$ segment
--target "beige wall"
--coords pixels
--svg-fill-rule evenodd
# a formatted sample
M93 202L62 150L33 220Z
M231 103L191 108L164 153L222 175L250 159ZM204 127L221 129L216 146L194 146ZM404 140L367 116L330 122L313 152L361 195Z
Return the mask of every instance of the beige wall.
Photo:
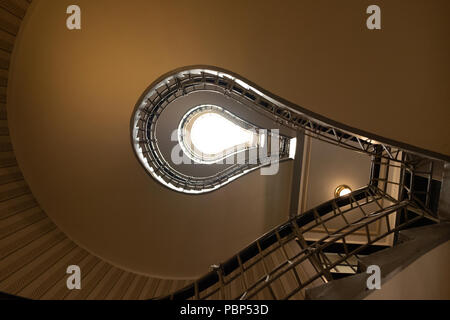
M307 180L306 197L306 210L313 208L324 202L333 198L336 187L342 184L346 184L353 190L366 186L369 182L370 176L371 158L365 154L359 153L330 144L316 139L312 139Z
M195 64L209 64L229 69L282 97L335 120L391 138L450 155L448 119L449 75L447 28L448 2L409 1L408 5L397 1L382 2L383 30L374 32L365 29L365 9L369 2L347 1L345 6L336 1L239 1L227 2L211 1L81 0L76 2L82 9L82 31L69 31L65 28L66 8L72 1L37 0L29 11L18 39L11 66L8 90L8 119L16 156L24 175L40 204L57 225L79 244L103 258L127 269L162 277L184 277L195 276L206 271L208 265L224 259L273 225L286 218L291 163L283 164L279 176L261 177L256 171L216 192L203 196L187 196L164 189L145 174L133 155L130 144L129 120L135 103L144 89L161 74L178 67Z
M446 242L427 253L382 285L381 289L373 292L365 299L450 299L450 242Z
M70 33L65 27L65 8L68 2L38 1L31 10L18 41L11 69L8 103L8 116L16 155L24 175L39 203L52 220L72 239L86 249L106 260L126 269L158 277L177 278L196 277L208 271L210 265L223 261L272 227L287 219L288 214L291 162L282 163L279 175L268 177L254 172L213 193L197 196L177 193L163 187L146 174L134 155L130 141L130 119L134 106L143 90L162 73L188 61L178 61L162 66L159 61L160 55L147 39L153 28L155 12L147 1L135 2L136 7L119 3L110 10L103 11L111 2L80 2L83 12L84 30ZM116 25L120 19L129 30L123 30ZM144 10L152 15L149 19L139 16Z

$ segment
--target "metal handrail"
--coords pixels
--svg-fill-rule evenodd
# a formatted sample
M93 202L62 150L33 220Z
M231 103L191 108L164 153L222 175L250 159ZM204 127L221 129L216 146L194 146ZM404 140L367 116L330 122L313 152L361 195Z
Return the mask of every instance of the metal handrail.
M370 185L354 191L350 194L336 199L332 199L319 206L291 219L261 236L251 244L223 263L215 266L215 269L192 284L164 298L167 299L180 299L194 298L193 292L197 291L197 298L205 299L210 297L244 274L248 270L287 243L324 224L353 210L364 212L361 207L376 203L378 209L365 215L361 218L345 225L336 231L330 232L325 236L302 249L297 255L285 260L284 263L271 270L267 270L259 279L249 286L235 298L251 298L285 273L290 271L305 260L310 259L317 252L321 252L333 243L342 242L346 252L343 257L333 263L324 264L323 268L316 273L312 278L298 286L298 291L323 276L337 265L345 261L367 247L421 218L427 215L413 200L398 201L388 206L382 206L382 202L391 203L391 199L384 197L381 192L377 193L376 187ZM377 221L381 221L398 212L403 212L405 208L412 206L421 213L401 225L390 227L388 222L386 232L372 239L367 226ZM362 229L366 230L367 242L352 250L348 251L348 242L344 238ZM201 295L201 293L214 285L219 286L207 294ZM241 269L239 273L232 275L230 274L237 269ZM350 207L343 210L335 210L344 207ZM244 266L243 266L250 259L254 260ZM317 214L321 219L317 220ZM348 228L352 228L344 232Z
M332 199L289 220L267 232L224 262L213 266L213 270L190 285L169 295L164 299L208 299L219 293L222 298L247 299L254 297L267 288L273 298L289 298L318 279L330 279L331 272L337 264L348 263L348 259L352 258L393 234L396 240L399 231L424 218L432 222L440 222L428 205L429 200L422 202L416 195L415 186L404 178L406 172L414 173L419 165L426 165L428 160L408 158L415 161L410 163L385 160L380 161L380 157L372 157L372 175L369 184L344 196ZM293 273L299 285L284 297L276 296L270 284L289 273ZM314 275L306 281L301 282L295 268L305 261L311 261L316 271ZM251 283L244 281L246 272L260 263L264 270L262 275ZM282 250L285 259L277 266L270 268L264 261L278 250ZM340 254L340 258L331 263L324 251L338 243L344 250ZM243 289L234 297L225 294L226 288L234 281L241 279ZM289 257L284 246L293 241L300 243L300 250L296 255ZM315 241L305 241L305 235L322 227L322 231L326 235ZM341 217L345 223L336 230L330 230L326 225ZM348 238L356 235L365 239L356 246ZM368 228L378 222L378 233L373 233ZM396 195L389 191L389 185L395 185L398 189ZM349 216L358 211L362 216L355 220ZM394 178L390 177L389 170L400 170ZM430 196L429 181L425 193ZM398 153L402 160L409 155ZM433 173L429 172L429 180Z
M371 156L372 163L370 180L367 186L352 192L348 195L330 200L289 220L266 233L223 263L212 266L213 270L183 289L179 290L163 298L170 299L203 299L210 298L219 293L222 298L231 298L225 291L235 281L241 280L242 290L233 298L249 299L267 288L273 298L290 298L318 279L332 280L331 271L339 263L344 263L369 247L393 234L396 241L400 230L424 218L434 222L440 222L431 205L431 186L435 161L444 162L447 157L426 152L422 154L416 150L409 150L402 145L386 144L368 137L352 133L348 130L311 113L263 91L232 75L206 68L181 70L163 76L148 89L146 103L141 114L145 117L140 121L150 126L139 127L151 137L154 119L165 106L162 99L169 96L199 90L217 91L246 104L296 130L302 130L305 134L324 141ZM295 290L282 297L276 294L270 284L289 273L293 273L298 284ZM316 271L313 277L304 282L300 281L295 267L309 260ZM331 262L324 252L326 248L339 243L343 246L344 252L338 260ZM250 282L246 280L245 273L260 262L265 272L258 279ZM269 267L265 260L279 249L285 258L282 263L274 267ZM319 240L306 242L305 235L321 227L327 235ZM289 257L284 247L293 240L302 248L296 256ZM341 218L346 222L339 230L330 231L327 224L337 218ZM415 184L414 178L419 174L427 178L426 190L419 190ZM351 249L350 236L364 236L364 240L358 247ZM355 211L360 212L362 217L353 222L348 216ZM378 234L373 234L369 228L374 223L378 223ZM158 155L149 151L145 156ZM423 166L429 166L429 171L423 171Z
M385 143L383 138L370 134L355 134L361 131L330 120L289 102L265 91L261 88L237 75L219 68L218 67L188 67L176 70L164 75L158 79L144 92L135 108L131 121L132 139L133 148L139 160L153 176L155 171L159 172L157 180L165 184L171 184L175 186L174 190L182 189L189 191L213 190L224 183L224 179L216 178L201 178L183 175L166 163L155 139L156 125L159 117L165 108L173 101L187 94L197 91L211 91L218 92L289 128L302 131L307 135L326 142L382 159L392 161L405 166L414 165L417 160L416 154L420 154L420 158L450 160L450 157L423 150L417 151L417 148L392 141ZM242 170L254 170L262 165L241 165ZM236 171L220 173L228 179L236 175ZM280 159L287 155L280 154Z

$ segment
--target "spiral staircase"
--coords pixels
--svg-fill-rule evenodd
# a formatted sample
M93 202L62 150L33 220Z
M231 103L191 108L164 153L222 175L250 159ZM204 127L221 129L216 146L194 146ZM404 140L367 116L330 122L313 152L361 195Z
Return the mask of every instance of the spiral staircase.
M371 178L367 186L344 196L330 200L289 220L263 235L228 260L212 266L209 273L195 281L153 278L121 269L82 249L64 234L41 209L30 190L15 159L13 147L9 135L6 107L9 63L19 29L31 0L0 0L0 235L0 290L3 298L56 299L289 299L324 298L324 293L336 284L361 275L366 269L371 257L389 256L391 251L413 246L417 249L410 252L409 259L393 263L404 265L449 239L448 217L440 215L439 203L448 197L448 157L423 153L388 144L365 145L355 136L343 134L335 127L324 128L307 121L299 125L312 136L345 147L350 146L368 154L372 160ZM83 285L81 290L68 290L66 284L66 269L68 265L79 265L83 271ZM329 227L337 220L341 221L338 228ZM435 237L423 237L424 230ZM316 237L319 229L321 236Z
M6 108L6 93L8 82L8 68L16 37L23 19L31 1L17 0L0 1L0 136L0 185L0 291L15 296L33 299L147 299L168 294L186 285L190 281L153 278L122 270L89 253L75 244L62 232L57 227L41 209L31 193L16 161L9 135ZM79 265L83 272L83 290L68 291L66 284L66 269L68 265Z

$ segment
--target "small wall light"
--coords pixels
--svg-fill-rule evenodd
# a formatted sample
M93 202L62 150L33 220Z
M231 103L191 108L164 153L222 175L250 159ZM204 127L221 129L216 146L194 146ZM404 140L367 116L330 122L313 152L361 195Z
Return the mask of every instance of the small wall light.
M352 192L351 188L349 186L345 185L339 185L335 190L334 195L336 198L339 197L346 195Z

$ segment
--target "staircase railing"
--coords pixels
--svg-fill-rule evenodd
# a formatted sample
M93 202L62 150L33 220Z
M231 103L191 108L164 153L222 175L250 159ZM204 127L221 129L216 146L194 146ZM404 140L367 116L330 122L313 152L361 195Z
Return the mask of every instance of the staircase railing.
M137 106L136 118L131 122L136 145L144 144L143 156L148 157L148 163L158 163L157 155L152 158L151 148L145 149L148 137L152 137L152 125L170 99L198 90L218 91L286 126L317 139L370 156L372 163L369 185L345 196L330 200L289 220L264 235L223 263L212 266L213 270L190 285L166 297L170 299L206 299L210 298L239 299L257 298L261 296L277 299L302 297L303 290L316 281L331 281L338 265L346 265L355 272L354 259L358 259L358 254L376 246L393 246L397 240L399 230L413 225L439 222L438 206L440 184L436 168L450 161L450 157L380 137L330 120L274 95L237 75L218 68L205 66L193 66L175 70L162 76L151 85L143 97L143 103ZM326 251L340 247L339 258L331 260ZM285 284L286 290L277 290L277 281ZM296 270L302 268L310 270L306 272ZM173 180L168 172L168 180Z
M185 288L167 297L171 299L206 299L210 298L231 299L248 299L253 298L260 292L266 289L272 299L286 299L290 298L316 280L321 278L325 282L333 279L331 272L337 265L344 263L371 245L379 244L390 235L429 215L413 200L395 201L391 199L386 200L384 193L373 185L364 188L357 190L346 196L331 200L290 220L267 233L224 263L214 266L214 270ZM296 281L295 288L283 295L275 294L274 283L287 275ZM340 258L332 262L327 258L326 249L336 243L341 244L343 251ZM315 268L315 272L306 279L298 273L296 267L305 261L309 261ZM259 277L250 281L246 274L258 264L263 267ZM270 265L267 258L277 250L281 250L283 257L277 264ZM325 234L319 239L308 244L305 238L308 234L318 230ZM343 226L334 231L329 227L336 219L340 219ZM293 241L300 250L294 254L288 252L287 247ZM229 288L236 281L241 281L240 287L231 295ZM395 225L398 220L397 215L403 215L402 223ZM355 242L359 243L356 247L350 245ZM415 213L415 217L410 216L411 211ZM358 212L362 217L356 218Z
M357 272L355 265L350 262L373 248L381 249L393 246L400 230L424 221L431 223L440 222L432 205L433 160L423 158L391 149L381 150L372 159L372 166L370 182L367 186L354 191L347 195L332 199L287 221L268 232L226 261L212 266L213 270L188 286L164 298L169 299L256 299L260 298L279 299L302 298L305 290L312 285L317 285L337 278L336 272L337 266L347 265L353 273ZM418 173L426 179L420 190L414 183ZM338 246L340 252L337 258L330 259L329 252L335 251ZM395 153L396 157L384 156L387 152ZM309 272L304 272L305 264L310 265ZM424 177L423 166L430 169Z

